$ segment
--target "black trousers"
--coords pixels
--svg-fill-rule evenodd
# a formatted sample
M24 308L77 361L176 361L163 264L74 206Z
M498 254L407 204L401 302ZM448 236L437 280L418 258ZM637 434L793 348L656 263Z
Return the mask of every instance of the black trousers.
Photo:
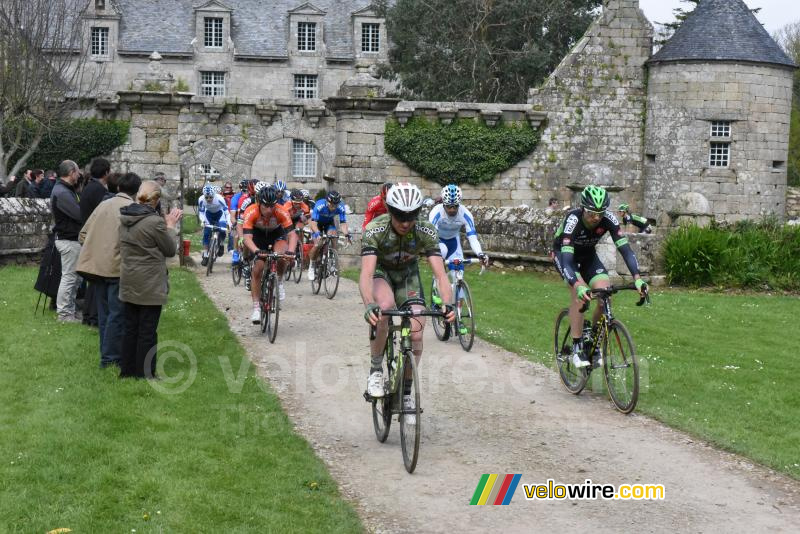
M124 302L124 334L122 344L120 377L150 378L155 377L156 365L157 329L162 309L161 305L154 306L140 305Z

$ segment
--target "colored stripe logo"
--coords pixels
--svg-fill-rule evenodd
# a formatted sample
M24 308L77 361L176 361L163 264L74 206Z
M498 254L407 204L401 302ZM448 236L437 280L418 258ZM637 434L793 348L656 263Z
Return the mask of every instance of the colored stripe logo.
M481 478L470 502L470 505L509 505L522 475L520 474L507 474L503 475L493 474L483 474Z

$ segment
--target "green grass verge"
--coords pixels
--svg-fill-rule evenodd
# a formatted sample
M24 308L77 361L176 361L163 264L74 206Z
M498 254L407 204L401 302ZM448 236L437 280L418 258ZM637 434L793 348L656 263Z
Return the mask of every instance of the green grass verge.
M182 217L183 233L183 238L191 240L191 252L200 252L202 249L202 229L200 226L197 216L193 210L190 208L185 211Z
M755 294L725 294L691 290L653 289L651 307L635 307L636 296L631 292L622 293L614 299L614 315L626 324L635 342L641 363L641 393L637 410L724 448L743 455L800 479L800 426L800 399L793 376L800 371L800 362L791 346L790 334L795 327L798 297ZM476 269L469 269L467 277L476 305L477 333L481 338L554 368L552 342L555 314L568 303L567 287L554 276L492 271L478 277ZM346 271L348 278L357 280L358 271ZM424 269L423 280L430 280L430 271Z
M0 429L0 532L43 532L64 526L78 532L359 532L363 529L353 508L341 498L331 477L305 440L295 434L274 393L256 376L252 365L237 383L246 356L223 316L205 296L191 272L172 270L172 290L158 330L161 343L173 340L191 349L197 361L195 381L184 392L167 394L156 391L149 381L119 380L115 369L98 370L97 331L81 325L56 323L51 312L33 319L35 268L0 268L2 279L0 353ZM165 377L188 376L189 362L166 357ZM166 388L177 385L165 380L154 384Z

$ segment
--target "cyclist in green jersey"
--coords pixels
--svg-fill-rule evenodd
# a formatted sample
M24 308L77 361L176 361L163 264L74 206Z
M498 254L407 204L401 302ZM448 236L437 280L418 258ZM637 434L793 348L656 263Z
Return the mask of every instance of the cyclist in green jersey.
M409 305L413 308L425 309L425 299L418 267L418 257L426 256L437 280L443 302L452 302L452 295L440 251L437 231L428 221L417 221L424 199L418 187L409 183L398 183L389 189L386 199L388 213L373 219L364 230L362 245L362 261L359 284L360 291L366 310L364 316L366 321L377 328L376 338L370 342L371 367L367 390L371 397L382 397L384 393L384 382L382 374L383 351L388 333L388 320L381 317L381 310L399 308ZM412 348L418 363L422 354L425 317L417 317L412 320ZM409 391L404 391L404 409L415 409L414 400ZM446 306L446 320L451 323L455 318L452 306ZM408 381L407 390L412 386Z
M620 204L618 208L618 215L621 222L625 225L630 224L636 227L639 233L651 233L652 229L647 219L644 217L631 213L630 208L628 204Z

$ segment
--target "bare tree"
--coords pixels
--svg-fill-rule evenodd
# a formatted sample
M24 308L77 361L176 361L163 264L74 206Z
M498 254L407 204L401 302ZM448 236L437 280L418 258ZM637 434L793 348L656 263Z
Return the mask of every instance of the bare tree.
M84 0L0 0L0 180L19 172L37 148L44 137L80 105L82 99L95 91L102 76L99 67L92 62L87 50L88 28L83 15L88 2Z

